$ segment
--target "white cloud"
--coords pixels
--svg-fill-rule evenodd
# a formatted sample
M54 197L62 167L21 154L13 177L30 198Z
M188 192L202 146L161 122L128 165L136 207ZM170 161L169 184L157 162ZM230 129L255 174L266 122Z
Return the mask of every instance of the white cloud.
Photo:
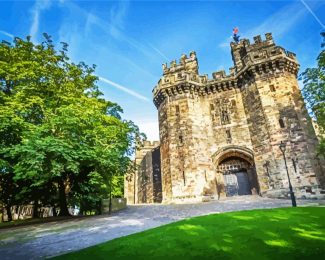
M125 42L148 57L153 57L157 54L165 59L167 58L169 60L162 52L150 44L144 44L124 33L123 31L125 20L127 16L127 11L129 7L129 1L122 1L120 5L112 8L110 13L110 17L107 21L95 15L89 11L83 9L76 4L71 2L66 2L65 7L71 8L72 12L77 13L84 16L87 20L85 28L85 33L88 32L91 25L95 25L101 29L106 33L116 40Z
M29 34L35 42L38 33L39 27L40 15L42 10L46 10L47 9L51 6L51 2L48 0L36 0L36 1L32 9L31 8L32 19L32 23L31 25Z
M111 27L123 29L125 20L129 7L129 1L120 1L110 9L110 15L109 24L113 25Z
M245 37L251 38L257 35L263 35L267 32L272 32L278 38L280 38L287 32L306 14L306 10L302 8L300 4L295 3L291 5L282 8L267 19L260 25L250 30L246 33L244 33Z
M0 29L0 33L12 39L14 38L14 35L11 34L5 31L1 30Z
M130 95L144 101L149 102L151 101L146 97L136 92L131 89L114 82L106 78L105 78L98 76L99 80L108 84Z
M151 119L147 118L145 119L132 119L137 126L138 126L140 131L146 134L147 138L147 140L154 141L160 140L159 139L159 126L157 118L153 118Z
M285 6L267 18L264 22L257 26L253 28L239 33L243 38L251 39L255 36L259 35L263 35L268 32L272 32L274 36L278 39L282 37L286 33L307 13L306 9L302 8L300 4L295 1L293 4ZM221 48L229 47L233 37L231 37L218 45Z

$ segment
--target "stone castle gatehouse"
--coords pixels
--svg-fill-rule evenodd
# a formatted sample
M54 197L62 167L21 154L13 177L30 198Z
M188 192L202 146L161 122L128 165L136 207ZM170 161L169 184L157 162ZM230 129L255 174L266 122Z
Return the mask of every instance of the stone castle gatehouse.
M169 67L163 63L163 75L153 90L153 100L158 110L160 142L145 142L144 146L137 151L136 162L140 166L138 171L125 181L125 195L130 203L167 202L190 200L202 200L202 198L218 198L224 196L258 194L271 197L287 197L289 192L287 176L283 156L279 148L280 141L286 142L286 155L289 174L297 197L321 197L325 182L323 165L324 161L316 156L315 149L318 141L299 89L297 79L299 65L294 54L275 44L271 34L267 33L264 40L259 36L254 37L254 42L244 39L237 44L232 42L230 46L234 66L228 75L223 71L214 72L212 80L206 75L200 75L196 53L192 51L189 56L182 55L178 63L172 60Z

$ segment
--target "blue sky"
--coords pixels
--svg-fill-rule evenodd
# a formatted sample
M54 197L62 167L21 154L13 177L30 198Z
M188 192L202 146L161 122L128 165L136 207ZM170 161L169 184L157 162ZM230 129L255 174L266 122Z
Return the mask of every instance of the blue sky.
M288 1L154 1L72 1L65 0L56 1L0 1L0 39L10 41L13 36L24 37L29 34L36 43L41 41L43 32L50 34L55 42L68 42L70 56L74 62L80 61L97 65L96 73L100 78L98 84L107 98L121 105L124 110L124 118L130 119L139 125L141 130L147 134L149 140L159 140L157 115L157 111L152 102L152 90L162 74L161 64L179 58L184 53L188 54L192 49L197 52L201 74L211 74L215 71L232 67L232 63L229 44L233 26L239 26L241 38L251 38L256 35L272 32L277 44L297 54L302 69L315 65L315 60L320 50L320 34L325 22L325 1L296 0Z

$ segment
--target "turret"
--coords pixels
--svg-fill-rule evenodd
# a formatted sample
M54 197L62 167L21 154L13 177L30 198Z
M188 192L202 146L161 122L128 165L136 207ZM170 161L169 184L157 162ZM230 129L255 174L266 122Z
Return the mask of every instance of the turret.
M162 65L163 71L163 75L170 75L170 74L186 72L191 73L198 74L198 63L195 51L191 51L188 58L184 53L181 57L178 64L177 64L176 60L171 61L170 63L170 67L168 67L166 63Z
M293 73L297 74L299 66L294 53L287 51L281 47L276 45L275 44L271 33L266 33L264 41L260 35L254 37L254 43L251 44L249 40L245 39L241 40L238 44L231 42L231 51L236 73L238 73L250 67L256 66L250 69L256 69L258 73L260 71L281 69L285 67L290 67ZM263 64L263 67L256 67L257 64Z
M174 60L170 62L170 66L168 67L167 63L162 65L163 75L153 90L154 102L157 108L158 108L163 101L169 96L172 96L180 94L194 91L198 91L200 86L207 82L207 75L200 76L198 73L199 68L196 54L193 50L188 56L184 54L181 57L178 63Z

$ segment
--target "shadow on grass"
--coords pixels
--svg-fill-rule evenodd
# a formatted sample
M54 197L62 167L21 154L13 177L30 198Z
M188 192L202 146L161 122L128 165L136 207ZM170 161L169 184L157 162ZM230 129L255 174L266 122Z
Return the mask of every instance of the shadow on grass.
M322 258L325 254L324 240L325 234L325 224L323 220L325 216L325 210L321 208L284 208L280 209L246 211L211 215L189 219L178 222L117 239L70 254L59 256L58 259L185 259L311 259Z

